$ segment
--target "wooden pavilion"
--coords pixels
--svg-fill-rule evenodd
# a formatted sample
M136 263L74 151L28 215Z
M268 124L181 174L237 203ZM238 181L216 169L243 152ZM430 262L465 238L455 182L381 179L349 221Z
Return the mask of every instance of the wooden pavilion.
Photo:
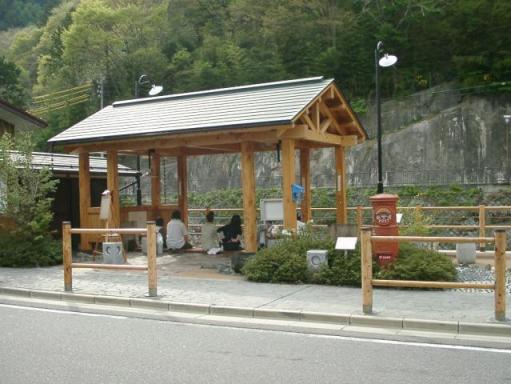
M311 149L333 147L335 151L337 222L342 224L347 222L347 187L344 148L364 141L368 136L333 79L309 78L147 98L117 102L92 115L49 140L52 144L63 146L65 151L79 154L80 223L82 227L100 227L99 207L91 207L89 152L107 152L107 188L112 191L113 213L109 227L118 227L125 221L130 211L145 211L149 220L160 216L168 220L173 209L179 208L187 223L187 156L241 153L244 234L246 251L257 250L257 210L254 152L281 150L282 184L284 208L284 227L292 230L296 229L296 205L292 199L291 187L296 181L295 151L299 151L300 182L306 189L301 209L304 220L311 219L310 167L309 162ZM149 155L151 167L151 206L120 207L119 196L118 154L120 154ZM178 203L173 206L160 204L160 156L176 156L178 172ZM81 249L89 249L88 239L82 235Z

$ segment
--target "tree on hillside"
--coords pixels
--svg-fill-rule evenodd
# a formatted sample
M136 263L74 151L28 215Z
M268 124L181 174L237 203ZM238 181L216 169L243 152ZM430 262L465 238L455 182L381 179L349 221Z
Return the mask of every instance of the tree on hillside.
M26 92L20 84L19 78L21 73L20 69L13 63L7 61L4 57L0 57L0 98L5 100L18 107L24 107L26 103Z

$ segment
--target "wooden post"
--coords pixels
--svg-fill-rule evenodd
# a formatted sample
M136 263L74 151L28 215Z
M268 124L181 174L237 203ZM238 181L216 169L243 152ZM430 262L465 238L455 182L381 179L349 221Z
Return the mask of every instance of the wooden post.
M495 319L498 321L505 321L506 317L506 247L507 241L505 229L499 229L495 231Z
M364 214L363 210L363 206L359 205L358 205L356 209L357 215L357 219L358 233L360 234L363 224L363 214Z
M485 236L486 217L485 210L485 205L479 205L479 237L484 238ZM481 251L485 251L486 245L485 243L480 243L479 246L479 250Z
M178 184L179 188L178 195L178 204L180 209L183 222L188 226L188 215L187 192L188 183L187 178L187 159L186 155L177 155L178 180Z
M88 218L88 210L91 204L91 191L90 174L89 153L79 153L79 198L80 220L80 227L85 228L90 226ZM91 248L88 235L82 234L80 236L80 249L83 251L92 249Z
M372 312L373 297L372 278L372 255L371 232L371 228L363 228L361 232L361 267L362 277L361 277L363 300L363 314L371 314Z
M247 142L241 142L241 163L242 179L244 223L244 231L245 249L249 252L257 252L257 226L256 193L255 180L254 157L254 148L253 143Z
M312 218L311 203L311 187L310 164L310 148L300 148L300 171L301 183L304 188L304 196L303 200L301 204L301 208L302 218L303 222L309 222Z
M345 166L344 147L340 146L335 146L335 156L336 180L336 222L339 224L347 224L347 186Z
M118 156L116 151L107 151L107 188L111 193L111 217L108 223L109 228L120 228L120 204L119 187L118 164Z
M291 230L294 234L296 231L297 222L296 213L296 206L292 199L292 190L291 186L295 181L295 143L293 139L283 139L281 144L282 152L282 181L284 220L284 228Z
M147 221L147 250L148 278L148 296L153 297L157 296L157 281L156 258L157 247L156 240L156 226L154 221Z
M153 153L151 161L151 204L155 215L157 215L157 211L159 208L161 202L160 195L161 186L160 185L160 153Z
M64 221L62 224L63 257L64 277L64 291L72 291L72 253L71 230L71 223L68 221Z

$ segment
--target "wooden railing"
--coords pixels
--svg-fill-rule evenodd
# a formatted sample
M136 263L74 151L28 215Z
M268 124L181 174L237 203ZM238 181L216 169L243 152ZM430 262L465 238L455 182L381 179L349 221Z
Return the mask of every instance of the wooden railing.
M501 229L496 230L493 237L430 237L408 236L372 236L372 228L363 228L361 232L361 260L363 307L364 314L372 314L373 298L373 286L394 287L431 288L445 288L443 289L460 288L493 289L495 292L495 319L499 321L504 321L506 314L506 258L505 256L507 240L505 231ZM388 280L372 279L372 241L415 242L469 243L495 243L495 283L491 284L485 284L454 282L422 281Z
M423 212L477 212L478 224L426 224L425 228L437 229L478 230L480 237L486 237L486 230L505 229L511 229L511 217L509 221L510 224L493 225L488 223L487 216L489 212L502 211L506 211L511 212L511 206L492 206L480 205L478 206L451 206L439 207L417 206L405 206L397 207L397 211L403 213L417 210ZM353 224L358 224L359 230L363 226L369 224L364 218L367 211L372 211L372 207L364 206L348 207L348 212L354 213L349 216L354 220ZM231 214L244 212L242 208L212 208L215 211L227 212ZM312 212L335 212L336 208L326 207L320 208L311 208ZM202 208L192 208L188 210L191 213L202 213L206 210ZM194 226L198 224L190 224L190 226Z
M72 268L91 268L98 269L119 270L148 271L148 296L152 297L157 296L156 248L156 227L154 221L147 221L147 228L71 228L70 222L63 222L62 226L63 242L64 285L64 291L72 291ZM74 263L72 258L71 234L106 235L120 235L124 234L137 235L147 235L147 254L148 260L146 265L112 264L86 263Z

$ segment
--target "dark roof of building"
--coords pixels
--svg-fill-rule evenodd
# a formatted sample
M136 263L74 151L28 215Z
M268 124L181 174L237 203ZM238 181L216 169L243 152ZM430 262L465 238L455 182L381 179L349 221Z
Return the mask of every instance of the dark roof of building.
M36 152L32 152L32 165L33 169L41 169L45 167L50 169L56 174L64 173L68 174L79 173L79 159L77 155L56 153ZM102 157L90 156L89 158L91 174L101 175L107 173L107 159ZM135 176L138 172L126 166L118 164L118 173L122 176ZM15 157L18 153L13 151L11 156Z
M307 105L335 80L321 77L309 78L251 85L163 96L117 102L92 115L52 138L49 142L63 144L100 141L170 134L268 126L291 124Z
M47 123L43 120L17 107L2 99L0 99L0 109L5 111L10 115L20 118L31 124L41 128L47 127ZM10 120L9 122L13 123ZM15 125L17 124L12 124Z

